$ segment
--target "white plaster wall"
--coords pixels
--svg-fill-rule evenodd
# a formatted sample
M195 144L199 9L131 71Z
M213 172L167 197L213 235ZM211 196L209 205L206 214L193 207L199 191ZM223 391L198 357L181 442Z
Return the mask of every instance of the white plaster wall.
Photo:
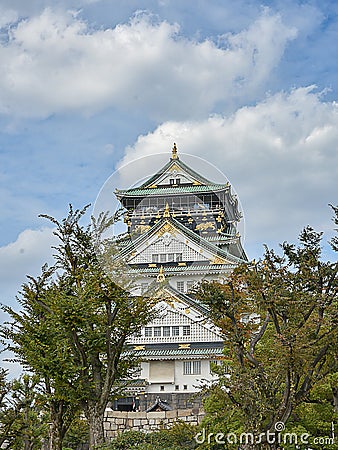
M147 389L149 393L168 392L172 393L175 392L195 392L199 390L196 386L200 385L200 380L205 380L212 381L217 379L217 376L215 374L211 374L210 369L210 360L201 360L201 375L183 375L183 360L175 360L174 382L161 382L151 383ZM141 362L141 373L140 377L149 380L149 362ZM160 386L164 386L164 391L160 391ZM175 387L177 385L180 387L177 391ZM184 385L186 385L188 389L184 389Z

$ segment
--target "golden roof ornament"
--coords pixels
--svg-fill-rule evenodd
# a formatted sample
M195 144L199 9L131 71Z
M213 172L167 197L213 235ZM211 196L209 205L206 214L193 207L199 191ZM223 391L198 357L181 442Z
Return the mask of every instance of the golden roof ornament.
M159 282L160 283L165 281L165 278L163 266L161 265L159 272L157 276L157 282Z
M163 215L164 218L169 218L170 216L169 204L167 202L166 205Z
M175 142L172 149L172 158L170 159L178 159L177 151L177 147Z

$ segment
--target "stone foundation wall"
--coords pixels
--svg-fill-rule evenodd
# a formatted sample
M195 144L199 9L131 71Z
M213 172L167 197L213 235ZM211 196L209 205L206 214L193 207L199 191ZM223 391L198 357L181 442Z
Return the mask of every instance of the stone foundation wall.
M107 438L113 438L118 434L128 430L141 431L148 432L155 431L161 428L169 428L177 421L183 421L192 425L196 425L200 423L205 414L203 410L197 409L179 409L170 411L152 412L124 412L109 410L106 411L104 427Z
M183 409L202 408L202 397L195 393L164 393L159 393L149 393L146 395L139 395L139 406L141 411L145 411L153 405L158 397L160 396L161 400L168 403L172 409Z

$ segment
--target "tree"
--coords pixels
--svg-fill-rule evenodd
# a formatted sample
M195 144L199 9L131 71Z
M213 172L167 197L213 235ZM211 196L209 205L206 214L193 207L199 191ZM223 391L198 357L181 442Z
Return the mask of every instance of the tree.
M46 421L47 415L44 408L44 397L40 391L39 380L36 375L30 376L26 374L12 382L12 387L11 398L14 403L21 406L20 413L16 419L14 425L12 432L12 439L9 447L14 450L33 450L41 447L42 441L47 435L47 426Z
M1 329L1 334L7 343L7 348L14 352L16 361L30 372L36 374L40 381L40 392L41 400L48 409L49 437L49 448L60 450L62 446L62 441L74 415L80 407L69 384L78 371L74 366L74 361L71 352L65 351L64 331L56 319L53 310L49 304L52 296L58 292L59 288L52 277L56 269L43 266L42 275L36 278L28 276L28 282L23 284L18 300L22 310L19 312L14 311L11 307L5 306L1 308L11 316L12 322L7 323Z
M36 376L24 375L18 379L3 383L3 377L1 377L2 395L0 414L0 447L10 448L14 450L32 450L41 446L43 437L46 436L47 427L45 418L43 401L40 394L39 381Z
M320 382L315 385L305 400L305 401L296 407L288 423L288 430L293 431L302 427L305 431L313 437L318 436L322 438L331 438L335 428L337 427L338 411L336 411L334 397L331 389L338 386L338 372L333 372L326 377ZM325 439L320 442L311 442L311 448L321 450L337 450L338 446L337 435L334 440Z
M88 442L89 431L88 428L88 424L85 418L81 415L74 418L67 432L63 441L63 448L76 450L80 449L85 448L84 443Z
M121 379L128 376L137 362L132 358L127 359L123 357L128 337L139 331L142 326L149 321L153 310L153 304L149 299L133 296L116 284L110 273L104 270L100 263L102 249L105 243L103 235L115 221L117 217L110 218L104 213L97 220L92 219L91 224L85 227L79 223L87 208L75 210L70 206L68 216L60 222L52 217L46 216L56 227L54 234L59 238L59 245L55 247L55 265L50 269L44 267L41 277L37 279L31 278L24 286L20 300L22 311L16 314L9 306L2 308L14 319L2 331L2 335L13 343L8 346L17 356L19 361L44 379L46 391L49 397L50 415L55 438L51 434L52 448L60 449L63 437L70 423L64 420L66 415L71 416L76 408L80 408L86 416L89 426L91 449L104 442L103 417L114 384Z
M21 405L12 405L10 401L9 395L11 391L11 383L7 381L7 371L1 368L0 369L0 448L7 443L9 443L12 435L11 432L15 421L19 414L21 409Z
M306 227L301 234L299 246L283 243L281 256L267 248L262 260L238 267L224 285L213 283L203 283L197 293L198 298L210 308L212 318L222 331L225 339L225 362L221 368L215 369L219 375L219 382L212 390L220 390L217 398L223 397L223 410L229 418L237 410L236 420L240 419L244 430L257 436L261 433L275 433L279 422L286 424L295 409L306 401L313 389L331 374L337 371L338 301L338 263L322 262L321 257L321 247L322 233L317 233L310 227ZM221 410L213 410L214 417L221 416L226 420ZM331 243L335 251L337 242L335 237ZM247 448L260 448L255 443ZM331 391L334 396L336 384ZM271 448L277 448L277 444L272 444Z

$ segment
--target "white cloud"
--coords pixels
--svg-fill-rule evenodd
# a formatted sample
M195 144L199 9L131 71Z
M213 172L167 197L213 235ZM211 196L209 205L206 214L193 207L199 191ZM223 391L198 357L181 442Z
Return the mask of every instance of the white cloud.
M0 112L14 116L44 117L54 113L76 111L89 114L110 106L142 111L158 119L198 117L213 110L216 104L237 102L252 99L257 92L263 90L265 82L281 58L288 42L296 37L296 30L284 24L279 15L272 15L266 11L247 29L237 34L224 34L218 46L208 40L200 42L181 37L178 25L165 22L153 22L149 16L138 14L128 24L121 24L112 29L94 30L74 13L62 14L48 9L39 15L20 21L8 30L8 39L0 47L0 56L2 63L0 70Z
M337 204L338 180L338 108L336 103L323 102L320 94L316 93L313 87L295 89L287 94L283 92L270 97L255 106L240 108L232 116L213 116L206 120L183 122L167 122L158 127L154 132L144 136L140 136L134 146L126 148L126 154L121 164L130 164L134 159L160 152L166 152L169 158L171 145L175 140L180 151L202 157L223 171L233 184L238 193L243 206L246 219L246 237L248 245L254 248L255 244L267 242L274 245L285 240L295 240L302 227L309 224L320 230L328 231L332 230L331 213L327 203ZM139 162L136 169L128 174L130 180L141 177L143 169L148 173L157 169L148 157L145 168Z
M4 7L0 5L0 29L18 20L18 14L15 10L11 9L4 8Z
M52 228L43 228L38 230L32 230L28 229L20 233L16 241L0 248L0 280L1 290L0 303L15 305L15 297L23 283L27 281L26 275L30 275L35 277L41 274L41 268L46 262L52 264L52 252L51 246L56 244L57 239L53 234Z

